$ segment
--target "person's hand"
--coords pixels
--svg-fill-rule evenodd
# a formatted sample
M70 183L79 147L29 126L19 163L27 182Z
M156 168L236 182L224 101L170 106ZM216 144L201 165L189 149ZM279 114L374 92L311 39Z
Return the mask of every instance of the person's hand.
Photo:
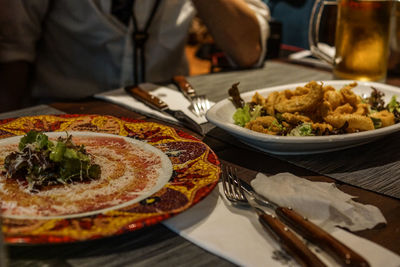
M257 63L261 55L261 37L259 25L255 13L247 4L244 0L192 0L198 12L198 16L202 19L212 35L217 45L237 64L242 67L250 67Z

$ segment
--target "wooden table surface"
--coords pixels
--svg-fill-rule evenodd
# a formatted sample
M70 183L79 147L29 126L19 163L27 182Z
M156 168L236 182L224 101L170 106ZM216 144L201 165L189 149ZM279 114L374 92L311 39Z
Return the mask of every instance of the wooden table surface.
M124 266L128 265L143 266L202 266L206 265L231 266L231 263L212 254L198 247L172 232L162 225L159 224L139 231L101 240L71 244L35 246L9 246L10 266ZM233 82L241 81L240 87L243 91L295 82L306 82L312 79L317 80L328 80L333 76L328 72L286 63L273 61L268 61L262 69L223 73L192 77L187 78L199 92L209 92L208 96L214 101L219 101L227 96L227 90ZM270 155L255 150L239 142L226 142L231 137L227 132L207 124L207 135L201 139L212 148L223 163L232 164L239 167L239 176L246 180L252 180L257 172L263 172L267 174L273 174L281 172L289 172L313 181L323 181L336 182L335 180L296 166ZM387 220L388 225L376 229L360 231L355 234L373 241L400 255L400 200L375 193L342 183L337 183L337 187L347 193L358 197L356 201L377 206L382 212ZM51 107L70 114L100 114L152 120L144 116L116 105L93 99L89 99L72 103L52 103ZM393 77L388 83L400 85L399 78ZM184 130L200 138L197 134ZM169 124L174 127L184 129L181 127Z

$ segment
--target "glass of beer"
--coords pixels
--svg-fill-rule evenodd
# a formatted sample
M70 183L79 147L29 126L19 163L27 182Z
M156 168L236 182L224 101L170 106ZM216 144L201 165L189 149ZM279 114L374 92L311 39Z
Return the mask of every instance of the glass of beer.
M310 22L309 37L310 49L314 55L328 62L333 65L333 73L336 78L343 79L366 81L385 81L389 54L390 30L390 25L392 12L394 12L395 0L340 0L334 1L320 0L316 0L311 15ZM333 4L337 5L337 12L335 38L335 52L333 57L327 52L322 50L318 47L320 22L321 15L325 5L331 5Z

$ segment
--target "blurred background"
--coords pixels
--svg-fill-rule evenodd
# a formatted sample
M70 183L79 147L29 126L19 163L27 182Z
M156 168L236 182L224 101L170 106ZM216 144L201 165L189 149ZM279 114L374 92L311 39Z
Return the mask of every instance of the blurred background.
M268 49L265 60L276 58L284 58L293 53L309 49L308 36L309 19L314 2L314 0L262 0L269 6L271 13L271 19L270 23L271 33L267 43ZM186 50L190 66L190 75L196 75L215 72L235 70L228 63L224 55L213 42L212 38L208 33L207 29L197 17L193 22L190 32L188 43ZM391 52L389 60L389 66L388 75L400 76L400 1L397 1L395 11L393 14ZM320 41L329 45L333 46L335 37L336 15L337 9L335 5L325 6L324 13L321 18Z

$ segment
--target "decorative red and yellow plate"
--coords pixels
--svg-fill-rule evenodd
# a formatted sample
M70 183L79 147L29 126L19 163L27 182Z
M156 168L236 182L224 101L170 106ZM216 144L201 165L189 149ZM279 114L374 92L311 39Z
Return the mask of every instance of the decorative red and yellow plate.
M89 240L121 234L155 224L183 211L194 205L211 192L218 182L220 173L219 162L216 155L208 146L189 134L161 124L111 116L89 115L45 115L2 120L0 122L0 155L4 155L6 148L15 147L19 137L31 130L46 132L53 138L68 132L87 145L87 149L99 154L99 160L107 166L104 170L108 179L70 187L66 190L57 188L50 195L46 192L35 193L23 192L18 196L17 206L9 192L16 193L18 185L13 187L8 183L5 191L4 175L0 175L0 196L2 203L1 207L3 212L2 227L6 242L10 244L19 244L62 243ZM136 179L130 179L131 174Z

